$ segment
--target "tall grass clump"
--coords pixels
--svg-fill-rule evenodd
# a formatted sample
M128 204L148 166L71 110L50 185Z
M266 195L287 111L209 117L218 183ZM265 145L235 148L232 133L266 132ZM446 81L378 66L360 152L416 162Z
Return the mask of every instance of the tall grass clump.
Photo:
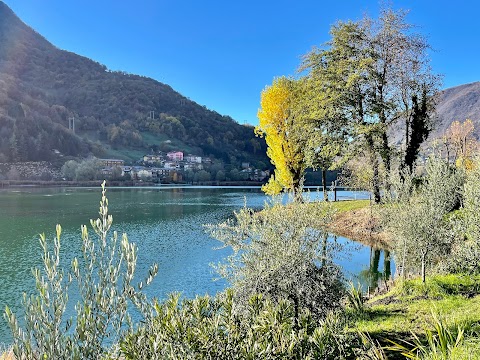
M437 360L449 360L453 359L452 355L455 351L463 346L465 342L465 329L463 325L458 325L454 328L450 328L444 318L432 312L433 324L433 329L426 329L425 334L425 341L422 341L416 334L412 334L413 338L412 342L405 341L403 345L392 341L392 346L388 349L399 352L406 358L418 360L426 359Z

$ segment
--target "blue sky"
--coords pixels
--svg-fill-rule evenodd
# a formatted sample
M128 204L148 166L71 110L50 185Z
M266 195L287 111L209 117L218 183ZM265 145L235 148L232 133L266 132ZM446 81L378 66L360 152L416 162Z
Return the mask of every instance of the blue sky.
M329 27L338 20L358 20L365 14L376 17L381 2L366 0L320 1L292 0L261 1L194 0L140 0L134 1L94 0L4 0L20 18L58 47L93 59L113 70L121 70L150 77L170 85L185 96L222 114L229 115L239 122L255 124L261 90L277 76L294 74L300 62L300 57L315 45L320 45L329 39ZM454 1L406 0L392 2L394 8L411 9L407 21L419 26L418 31L426 35L435 50L431 55L433 71L444 75L444 88L480 80L480 1Z

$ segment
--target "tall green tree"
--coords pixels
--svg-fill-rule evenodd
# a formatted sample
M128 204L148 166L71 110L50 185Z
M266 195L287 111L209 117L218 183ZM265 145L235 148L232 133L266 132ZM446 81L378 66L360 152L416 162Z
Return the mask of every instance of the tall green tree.
M421 145L427 138L432 129L429 123L429 115L427 105L427 93L424 91L420 100L414 94L412 97L413 107L410 119L411 119L408 123L409 131L406 132L406 146L404 158L402 165L402 167L407 168L412 174L416 158L419 153Z
M345 129L349 131L352 144L356 144L366 151L373 174L373 194L376 202L380 202L380 185L379 169L381 161L388 175L392 168L392 158L397 149L392 148L389 130L393 124L404 121L405 135L407 145L415 129L411 125L415 109L415 102L425 94L428 99L437 91L439 77L431 73L427 52L430 47L423 37L413 32L411 25L406 22L406 12L384 9L377 20L366 18L356 22L340 22L334 25L331 30L332 39L322 48L317 48L305 55L301 70L308 70L308 75L316 85L320 104L327 97L337 110L337 117L341 117L346 124ZM429 114L434 107L429 103L426 110ZM427 121L428 115L421 118Z
M328 92L318 93L318 79L307 75L299 80L301 92L298 97L297 106L297 114L298 120L294 125L297 129L294 133L302 138L305 144L303 149L306 165L315 170L320 169L322 173L322 183L324 200L328 200L326 176L327 170L333 170L341 166L347 153L348 139L347 123L342 115L338 110L335 101Z

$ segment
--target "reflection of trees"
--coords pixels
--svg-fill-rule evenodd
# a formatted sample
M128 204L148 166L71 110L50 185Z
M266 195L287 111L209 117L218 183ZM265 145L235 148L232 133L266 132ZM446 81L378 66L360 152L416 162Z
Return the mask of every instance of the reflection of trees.
M372 247L370 249L370 264L368 269L361 271L360 276L368 285L368 291L374 290L378 287L378 283L381 278L386 283L391 275L391 264L390 251L386 250L379 249ZM379 266L381 254L382 250L384 253L384 265L383 272L379 271Z
M385 282L389 280L391 276L391 262L390 251L386 250L384 250L384 271L383 278Z

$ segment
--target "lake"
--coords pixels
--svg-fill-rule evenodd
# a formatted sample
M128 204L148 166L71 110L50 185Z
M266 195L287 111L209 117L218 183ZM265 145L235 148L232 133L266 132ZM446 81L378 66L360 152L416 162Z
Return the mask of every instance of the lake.
M258 188L192 187L160 186L137 188L109 188L106 193L109 200L109 212L113 217L113 229L121 233L126 232L130 241L138 245L137 275L142 279L151 264L158 263L159 269L157 277L145 291L149 297L163 298L170 292L177 291L188 297L207 293L212 295L224 289L227 284L222 280L216 280L210 264L219 262L230 253L228 249L216 249L222 244L207 235L201 225L209 223L219 223L231 217L233 211L245 205L260 209L268 198ZM25 188L0 190L0 309L3 314L6 304L21 317L21 301L23 292L31 293L35 289L32 268L41 266L41 250L37 235L44 232L49 240L53 239L57 222L62 225L62 261L65 266L69 266L71 259L81 253L81 237L80 226L98 217L98 210L101 188ZM348 249L338 257L337 261L344 269L348 278L355 278L361 275L363 279L372 272L381 274L384 262L383 253L343 238L336 238ZM0 321L0 343L9 343L12 336L2 315ZM368 198L368 194L343 191L337 193L339 199ZM312 190L307 196L314 199L324 196ZM370 280L362 280L365 285Z

